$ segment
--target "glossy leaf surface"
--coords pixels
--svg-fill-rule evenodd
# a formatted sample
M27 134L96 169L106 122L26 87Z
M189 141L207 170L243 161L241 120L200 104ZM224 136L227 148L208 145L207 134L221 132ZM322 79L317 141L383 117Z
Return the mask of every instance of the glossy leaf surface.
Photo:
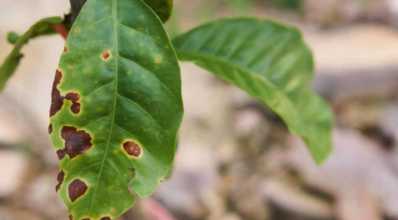
M108 220L115 219L132 206L137 196L145 197L151 194L163 178L169 173L176 148L176 136L183 113L180 84L180 72L176 56L160 21L149 7L140 0L90 0L84 5L69 34L55 79L52 92L51 121L49 131L60 160L61 169L58 179L57 191L69 208L72 219Z
M172 12L173 6L173 0L144 0L145 3L152 8L163 22L166 22L170 17ZM80 11L82 7L86 2L86 0L70 0L71 6L71 13L69 19L70 19L69 23L73 23L73 22L80 12Z
M145 1L157 14L161 19L163 22L167 21L170 17L172 13L173 7L173 0L145 0Z
M23 56L21 52L22 48L32 39L40 36L52 34L54 33L53 25L62 23L62 19L59 17L51 17L40 20L36 23L31 27L30 27L28 31L21 36L19 36L13 32L9 34L8 39L15 46L11 52L6 58L0 67L0 91L4 89L5 85L8 80L13 74L20 63Z
M305 44L299 31L293 28L284 26L270 21L265 21L247 18L240 19L226 19L208 23L178 37L173 41L180 59L187 61L191 61L213 73L217 76L239 87L258 99L279 115L285 122L292 132L302 137L308 146L315 160L320 163L326 159L331 150L331 137L332 115L328 106L311 89L311 81L313 77L313 59L310 51Z

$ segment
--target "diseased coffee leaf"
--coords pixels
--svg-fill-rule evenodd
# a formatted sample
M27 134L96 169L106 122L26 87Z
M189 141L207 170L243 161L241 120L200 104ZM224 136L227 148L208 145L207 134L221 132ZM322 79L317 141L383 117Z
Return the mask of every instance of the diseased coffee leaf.
M92 220L115 219L131 207L138 196L143 197L150 195L170 171L176 148L176 137L183 113L179 64L174 51L160 21L149 7L140 0L89 0L85 4L70 31L54 82L52 94L51 117L49 129L52 141L60 161L57 190L68 208L72 219L88 219Z

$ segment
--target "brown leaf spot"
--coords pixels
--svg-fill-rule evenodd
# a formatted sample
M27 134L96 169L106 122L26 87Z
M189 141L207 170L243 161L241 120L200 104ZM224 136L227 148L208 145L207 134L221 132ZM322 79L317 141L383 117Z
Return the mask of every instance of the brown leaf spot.
M128 141L124 143L123 146L124 149L129 155L137 158L141 156L142 150L140 146L136 143L132 141Z
M109 217L103 217L99 220L111 220L111 218Z
M54 115L62 108L64 102L64 98L72 102L71 111L76 114L80 112L80 104L79 99L80 101L80 96L78 93L72 92L68 93L65 97L61 95L60 90L59 92L58 86L60 83L62 79L63 75L62 71L58 69L56 72L55 79L54 79L51 98L52 98L50 110L50 117Z
M76 179L70 184L68 188L69 194L69 196L72 202L73 202L85 194L88 188L86 184L82 181L78 179Z
M63 52L66 53L68 52L68 49L65 45Z
M65 149L60 149L62 150L57 150L56 154L57 154L59 160L61 160L65 157L66 153Z
M57 176L58 185L57 183L56 187L56 191L58 192L64 180L65 175L63 171L60 171Z
M80 96L79 94L74 92L72 92L68 93L65 97L65 99L66 99L72 102L71 111L76 114L78 114L80 111L80 106L79 99L80 101Z
M51 134L53 130L52 124L49 124L48 131L49 134Z
M50 110L50 116L52 116L56 114L62 107L63 103L63 99L64 99L61 95L59 89L58 91L58 86L61 81L63 75L62 71L58 69L56 72L55 77L52 88L52 98Z
M158 56L155 56L154 60L155 64L161 64L163 61L163 59L161 55L156 55Z
M106 50L102 52L101 57L102 60L107 61L110 59L111 55L110 51L108 50Z
M82 153L87 150L92 146L91 140L91 136L86 132L82 130L77 131L79 130L73 127L65 126L62 129L61 134L62 138L65 140L65 146L66 154L68 154L71 159Z

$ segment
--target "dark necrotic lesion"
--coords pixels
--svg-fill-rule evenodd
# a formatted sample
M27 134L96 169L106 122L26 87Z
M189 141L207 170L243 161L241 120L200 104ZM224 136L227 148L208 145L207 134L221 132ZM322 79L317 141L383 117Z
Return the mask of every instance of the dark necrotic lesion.
M73 202L77 200L79 198L85 194L88 188L87 184L81 180L80 179L76 179L72 181L69 186L68 189L70 200Z
M52 95L51 93L52 98L50 110L50 116L52 116L56 114L62 107L63 103L63 99L64 99L61 95L60 91L59 91L58 87L62 79L63 75L62 71L58 69L56 72L55 77L53 84L52 91Z
M66 99L72 102L71 111L76 114L78 114L80 111L80 96L79 94L74 92L72 92L68 93L65 97L65 99Z
M61 93L58 88L61 82L63 75L63 74L62 70L58 69L56 72L52 90L52 98L50 110L50 117L54 116L56 113L60 111L64 103L64 100L68 100L72 102L71 111L77 115L80 111L81 107L80 100L80 96L78 93L74 92L70 92L65 95L67 96L62 96Z
M48 133L51 134L53 130L53 128L52 124L49 124L48 129Z
M65 175L64 171L61 170L58 174L57 176L57 180L58 182L56 186L56 191L60 191L59 190L64 180Z
M61 160L65 155L66 154L68 154L71 159L81 154L82 154L89 149L92 145L92 139L90 135L90 134L83 130L78 130L77 128L69 126L64 126L61 131L61 136L64 140L65 142L65 146L64 148L56 152Z
M131 141L127 141L123 143L123 147L127 154L129 155L137 158L141 156L142 150L140 146L140 145L135 142Z

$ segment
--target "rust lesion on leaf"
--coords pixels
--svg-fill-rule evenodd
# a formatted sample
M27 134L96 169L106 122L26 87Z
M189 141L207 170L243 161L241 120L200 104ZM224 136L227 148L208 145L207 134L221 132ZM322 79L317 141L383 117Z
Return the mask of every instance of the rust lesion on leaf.
M53 127L51 123L50 123L48 127L48 133L51 134L53 130Z
M58 192L64 180L65 175L64 171L61 170L58 174L57 177L57 182L58 182L56 186L56 192Z
M83 181L80 179L75 179L69 184L68 188L68 192L70 200L73 202L80 198L81 197L86 193L88 189L88 185Z
M70 92L66 94L65 99L71 101L72 103L71 107L71 111L76 114L80 113L81 106L80 101L80 97L79 93L75 92Z
M70 126L64 126L61 131L61 136L64 140L65 142L65 146L61 153L60 151L61 156L67 154L68 154L71 159L81 154L82 154L90 148L92 147L92 139L90 135L90 134L83 130L78 130L77 128Z
M122 147L123 151L130 157L135 158L133 159L137 159L141 157L142 157L143 151L141 146L137 141L131 140L127 140L123 142Z
M112 57L111 51L108 49L106 50L104 50L101 54L101 59L106 62Z
M50 117L54 116L55 114L61 110L64 103L64 100L68 100L72 102L71 111L76 114L80 113L81 106L80 101L80 97L79 93L75 91L67 93L66 96L62 96L60 91L58 87L62 80L62 78L64 74L62 70L61 69L57 69L55 76L54 82L53 83L52 94L51 96L52 98L50 110Z
M58 86L61 82L63 76L63 72L61 69L57 69L56 72L55 77L52 88L52 92L51 96L52 98L50 110L50 117L56 114L62 107L64 99L61 95L60 90L59 92Z
M154 63L158 65L162 63L163 61L163 57L160 55L156 55L154 58Z
M67 46L64 46L63 53L67 53L69 50Z
M59 149L61 150L57 150L56 153L59 160L61 160L65 157L66 153L66 150L64 149Z
M105 216L107 217L103 217L99 220L112 220L111 217Z

